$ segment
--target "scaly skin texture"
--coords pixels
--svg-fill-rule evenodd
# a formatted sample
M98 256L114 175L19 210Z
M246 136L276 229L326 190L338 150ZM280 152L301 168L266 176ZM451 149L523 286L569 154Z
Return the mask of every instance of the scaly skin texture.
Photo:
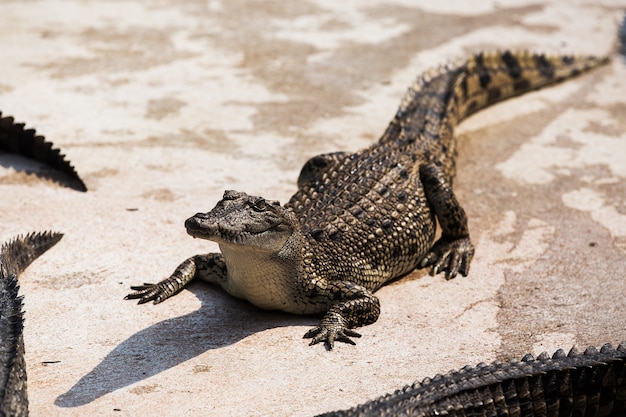
M545 353L535 358L527 354L521 361L497 362L488 365L480 364L475 367L466 366L459 371L437 376L403 388L395 392L345 411L339 411L323 414L318 417L433 416L517 416L521 417L570 416L600 417L626 415L626 346L620 345L616 350L609 343L599 350L591 346L582 355L574 349L567 355L560 349L551 358Z
M7 116L3 117L0 111L0 150L2 150L22 155L43 163L65 174L67 180L61 183L76 190L86 192L87 188L76 172L73 166L64 158L59 149L54 149L52 143L45 141L44 137L37 134L35 130L31 129L25 129L23 123L15 123L14 118ZM58 181L55 177L47 174L38 172L36 175L46 177L55 181Z
M32 233L25 236L20 236L3 245L0 251L0 417L11 416L28 416L27 382L26 368L24 359L22 297L18 296L19 286L17 280L18 275L33 261L61 239L62 234L50 232Z
M324 314L320 324L305 334L312 344L323 342L331 350L335 341L354 343L351 338L360 336L351 329L375 323L381 308L374 292L384 284L419 267L430 267L432 275L443 272L448 279L467 274L474 254L465 213L451 189L455 174L456 140L452 131L459 121L490 104L573 76L606 62L604 58L542 55L507 51L473 55L468 60L444 66L426 73L409 88L395 116L379 141L368 148L352 154L340 152L316 156L305 164L298 180L298 190L286 205L234 191L227 191L221 201L208 213L199 213L186 221L189 235L218 242L222 254L197 255L181 264L171 277L159 283L139 285L125 298L158 303L179 291L192 279L198 278L221 285L230 294L247 300L264 309L276 309L299 314ZM434 242L437 220L442 228L441 238Z

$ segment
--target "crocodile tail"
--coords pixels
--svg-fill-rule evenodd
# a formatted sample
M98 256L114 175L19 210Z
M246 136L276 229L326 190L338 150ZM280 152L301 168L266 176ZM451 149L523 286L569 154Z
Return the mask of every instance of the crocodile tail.
M55 232L41 232L37 233L31 233L24 236L19 236L2 246L0 250L0 266L1 270L0 279L13 275L19 275L37 258L58 242L62 238L63 234Z
M59 241L63 235L55 232L43 232L20 236L5 244L0 249L0 416L28 416L27 380L24 354L23 333L23 297L18 295L19 289L17 277L30 263Z
M24 356L23 334L22 297L18 296L19 287L16 274L0 277L0 416L28 415L28 406L26 370Z
M520 361L514 360L502 362L498 361L488 364L481 363L474 367L468 366L444 375L438 375L404 387L394 392L349 409L322 414L317 417L405 416L435 416L439 415L458 416L476 415L538 416L554 415L565 416L588 416L593 417L626 415L626 345L619 345L616 349L608 343L598 349L589 346L582 354L574 348L567 354L559 348L551 357L545 353L535 357L529 354Z
M464 69L453 85L453 95L448 101L447 106L448 114L456 116L455 124L477 111L499 101L567 79L609 62L608 57L535 54L527 51L506 51L492 53L480 53L472 56L464 65Z
M31 129L25 129L24 123L15 123L14 118L9 116L3 117L0 111L0 149L25 156L46 164L66 174L69 179L66 184L69 187L79 191L87 191L87 188L69 161L65 160L65 155L61 154L59 149L53 148L52 142L47 142L43 136L37 135L35 130ZM48 178L55 181L59 182L54 176L43 173L37 173L36 175Z
M394 144L401 146L418 142L427 143L432 155L436 155L450 181L455 175L456 141L453 134L455 126L462 120L475 112L499 101L570 78L590 69L608 62L608 58L591 56L557 56L520 51L515 51L477 53L467 59L454 62L427 71L410 86L403 99L395 116L380 140L381 144Z

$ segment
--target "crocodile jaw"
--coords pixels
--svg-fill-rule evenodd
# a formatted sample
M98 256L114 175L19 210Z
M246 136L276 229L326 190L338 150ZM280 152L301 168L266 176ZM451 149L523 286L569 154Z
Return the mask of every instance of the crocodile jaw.
M195 238L199 238L213 241L219 244L254 247L258 249L265 249L271 251L276 251L280 250L290 235L291 231L280 225L271 228L260 232L253 232L226 227L218 223L208 222L204 219L196 215L186 220L185 225L188 234Z

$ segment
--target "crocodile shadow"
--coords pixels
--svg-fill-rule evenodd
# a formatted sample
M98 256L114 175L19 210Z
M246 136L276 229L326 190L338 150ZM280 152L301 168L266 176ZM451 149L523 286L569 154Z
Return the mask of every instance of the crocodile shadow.
M164 320L136 333L113 349L94 369L84 376L66 392L60 395L55 401L56 406L65 408L82 406L119 389L151 377L213 349L217 349L231 345L257 332L283 326L313 325L317 318L310 316L297 316L286 313L260 310L247 302L235 299L224 293L218 288L209 287L201 283L194 283L187 288L201 301L201 308L188 314Z

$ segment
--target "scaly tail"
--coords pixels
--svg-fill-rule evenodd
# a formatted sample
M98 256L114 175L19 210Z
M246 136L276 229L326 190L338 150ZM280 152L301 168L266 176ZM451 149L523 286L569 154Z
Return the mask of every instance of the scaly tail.
M26 368L24 358L23 336L22 297L18 296L19 287L16 274L0 277L0 416L27 415L28 405L26 378Z
M556 56L520 51L514 51L477 53L466 60L453 63L428 71L414 82L407 91L395 116L380 141L382 143L403 145L421 141L428 143L428 147L441 146L441 152L432 152L444 156L440 161L448 177L452 179L455 173L456 143L453 133L454 128L460 121L479 110L499 101L573 77L583 72L608 62L607 57L581 56Z
M487 53L474 55L467 62L462 76L457 79L454 86L454 99L448 103L449 114L456 114L457 123L471 114L496 102L567 79L608 62L608 58L591 56L555 56L531 53L526 51L518 52L505 51L501 53Z
M17 275L21 274L34 260L53 246L62 238L63 234L55 232L43 232L41 233L31 233L24 236L19 236L8 243L4 244L0 250L0 266L1 270L0 279L7 277L12 274Z
M72 188L79 191L87 191L85 184L78 175L72 165L64 158L59 149L52 148L53 144L46 141L44 137L36 134L36 131L32 129L25 129L23 123L16 123L12 117L3 117L0 111L0 149L25 156L46 164L66 174L70 180L67 185ZM37 176L44 176L54 180L56 179L49 175L38 173Z
M24 358L22 305L22 297L18 296L19 286L16 278L31 262L59 241L63 235L59 233L46 232L42 233L32 233L25 236L20 236L0 247L0 416L28 416L28 406L26 368Z
M587 416L591 417L622 416L626 415L626 345L620 344L616 349L608 343L598 349L589 346L582 354L575 347L567 354L559 348L551 357L545 352L535 358L529 353L521 359L487 364L482 363L474 367L467 366L444 375L439 375L404 387L391 393L347 410L325 413L317 417L412 416L548 416Z

